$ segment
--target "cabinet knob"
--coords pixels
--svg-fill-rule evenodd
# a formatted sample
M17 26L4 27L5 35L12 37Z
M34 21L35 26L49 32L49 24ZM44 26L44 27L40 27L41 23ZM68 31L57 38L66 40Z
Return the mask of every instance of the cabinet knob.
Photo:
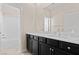
M54 51L54 49L51 50Z
M52 48L49 49L52 50Z
M70 50L71 48L72 47L68 47L66 48Z

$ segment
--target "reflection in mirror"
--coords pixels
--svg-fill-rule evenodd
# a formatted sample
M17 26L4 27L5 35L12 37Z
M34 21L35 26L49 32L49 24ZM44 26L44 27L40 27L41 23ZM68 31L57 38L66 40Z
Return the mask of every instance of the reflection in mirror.
M50 32L50 17L44 17L44 32Z

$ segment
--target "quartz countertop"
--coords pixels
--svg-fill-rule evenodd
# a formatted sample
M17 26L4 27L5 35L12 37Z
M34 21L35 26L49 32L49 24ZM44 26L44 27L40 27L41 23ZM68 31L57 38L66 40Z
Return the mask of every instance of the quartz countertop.
M73 36L61 34L57 33L58 34L52 33L40 32L41 33L34 32L30 32L26 34L30 34L38 36L44 37L52 39L54 39L67 42L78 44L79 44L79 37L77 36L71 35Z

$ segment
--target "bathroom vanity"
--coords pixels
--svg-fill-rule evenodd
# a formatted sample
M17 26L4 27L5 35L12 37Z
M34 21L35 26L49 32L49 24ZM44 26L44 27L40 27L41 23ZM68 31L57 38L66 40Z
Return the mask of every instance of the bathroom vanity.
M62 37L52 36L52 34L48 35L50 34L36 33L27 33L26 36L27 42L26 46L27 44L27 49L31 54L36 55L79 55L79 38L67 38L63 37L65 38Z

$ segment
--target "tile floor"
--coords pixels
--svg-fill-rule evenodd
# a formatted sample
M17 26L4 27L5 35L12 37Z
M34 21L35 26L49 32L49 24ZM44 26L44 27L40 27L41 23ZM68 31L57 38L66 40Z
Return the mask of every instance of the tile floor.
M31 55L31 53L27 52L17 52L19 53L11 52L0 52L0 55Z

